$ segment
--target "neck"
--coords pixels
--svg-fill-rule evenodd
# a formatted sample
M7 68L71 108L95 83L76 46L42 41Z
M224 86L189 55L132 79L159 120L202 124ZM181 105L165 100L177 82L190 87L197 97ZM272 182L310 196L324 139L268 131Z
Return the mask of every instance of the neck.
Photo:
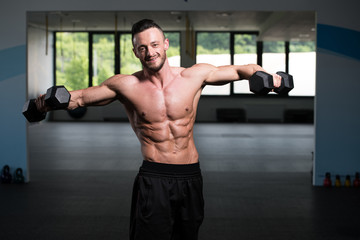
M165 87L169 81L173 80L172 79L171 75L172 75L171 69L168 63L168 60L166 59L164 64L162 68L161 69L157 71L153 71L149 69L144 69L144 73L145 77L151 81L156 87L161 89Z

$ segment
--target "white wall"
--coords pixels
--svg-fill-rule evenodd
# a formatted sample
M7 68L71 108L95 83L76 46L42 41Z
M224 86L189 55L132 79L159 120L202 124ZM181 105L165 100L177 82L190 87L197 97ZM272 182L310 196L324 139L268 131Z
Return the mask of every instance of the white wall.
M343 43L352 40L356 43L360 43L360 38L358 34L360 30L357 0L337 1L320 0L316 1L304 0L289 1L285 0L266 0L259 1L245 0L241 1L225 0L221 1L209 0L190 0L186 1L178 0L155 0L150 2L145 0L124 1L106 0L101 1L87 0L72 1L68 0L56 1L34 0L35 1L21 0L3 4L0 10L0 30L1 34L0 43L0 101L2 112L2 117L0 121L1 141L0 149L1 155L0 166L9 162L12 167L22 166L26 169L26 133L25 122L20 113L26 95L25 91L26 81L25 73L26 11L55 11L59 10L68 11L74 10L81 11L146 10L182 10L251 11L316 11L318 24L322 28L318 32L317 76L316 85L316 134L314 180L314 184L321 185L323 176L327 170L334 174L354 174L354 170L360 170L360 161L356 160L358 155L359 129L358 120L360 116L359 108L355 105L360 101L360 95L357 91L360 87L360 82L357 76L360 64L358 44L348 44L345 48L351 47L352 51L348 52L343 49L336 49L331 46L339 46L336 31L328 31L321 26L329 25L340 29L350 29L353 34L351 39L343 39Z
M48 36L48 46L46 43L46 33L45 29L34 27L28 27L27 40L27 88L28 98L36 98L40 94L46 93L47 88L53 85L53 70L54 72L53 63L54 54L53 47L53 34L49 33Z

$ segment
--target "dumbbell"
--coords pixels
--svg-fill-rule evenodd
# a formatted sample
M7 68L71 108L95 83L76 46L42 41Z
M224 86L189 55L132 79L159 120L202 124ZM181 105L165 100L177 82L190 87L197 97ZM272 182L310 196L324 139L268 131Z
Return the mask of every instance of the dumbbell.
M281 77L281 84L279 88L274 88L272 75L262 71L258 71L250 77L249 81L250 87L250 91L258 95L265 95L269 93L269 92L273 90L280 95L287 95L294 87L293 79L292 75L288 74L284 72L277 72L276 74L280 75Z
M70 94L64 86L53 86L47 90L45 97L45 104L53 110L64 109L68 107L71 95ZM29 122L38 122L46 118L46 113L40 112L37 108L35 103L35 99L31 99L27 101L26 101L24 105L22 113L26 118Z

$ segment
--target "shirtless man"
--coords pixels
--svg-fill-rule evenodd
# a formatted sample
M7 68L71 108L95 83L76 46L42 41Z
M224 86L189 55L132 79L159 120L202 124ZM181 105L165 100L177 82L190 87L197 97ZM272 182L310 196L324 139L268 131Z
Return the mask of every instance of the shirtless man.
M72 91L68 109L86 106L102 106L118 100L124 105L131 125L141 144L141 150L144 160L135 181L132 199L130 230L130 239L164 240L177 239L188 240L197 239L198 231L204 217L204 204L202 192L202 181L198 153L194 144L193 131L198 102L203 88L207 85L219 85L238 80L247 79L257 71L264 71L263 67L253 64L238 66L225 66L217 67L207 64L197 64L189 68L175 67L170 67L167 59L166 52L169 47L169 40L165 38L163 31L154 21L144 19L134 24L132 29L133 51L142 64L143 70L130 75L116 75L108 79L100 85L81 90ZM44 103L44 94L37 99L37 108L41 111L51 111ZM281 83L281 77L273 73L274 87L279 87Z

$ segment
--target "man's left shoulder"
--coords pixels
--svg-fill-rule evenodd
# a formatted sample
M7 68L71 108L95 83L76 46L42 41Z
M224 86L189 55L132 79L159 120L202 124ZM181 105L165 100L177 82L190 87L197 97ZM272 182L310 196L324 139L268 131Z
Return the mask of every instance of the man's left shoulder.
M217 68L216 67L210 64L204 63L199 63L187 68L186 68L182 71L182 75L185 77L192 77L199 76L197 77L204 76L205 76L215 68Z

